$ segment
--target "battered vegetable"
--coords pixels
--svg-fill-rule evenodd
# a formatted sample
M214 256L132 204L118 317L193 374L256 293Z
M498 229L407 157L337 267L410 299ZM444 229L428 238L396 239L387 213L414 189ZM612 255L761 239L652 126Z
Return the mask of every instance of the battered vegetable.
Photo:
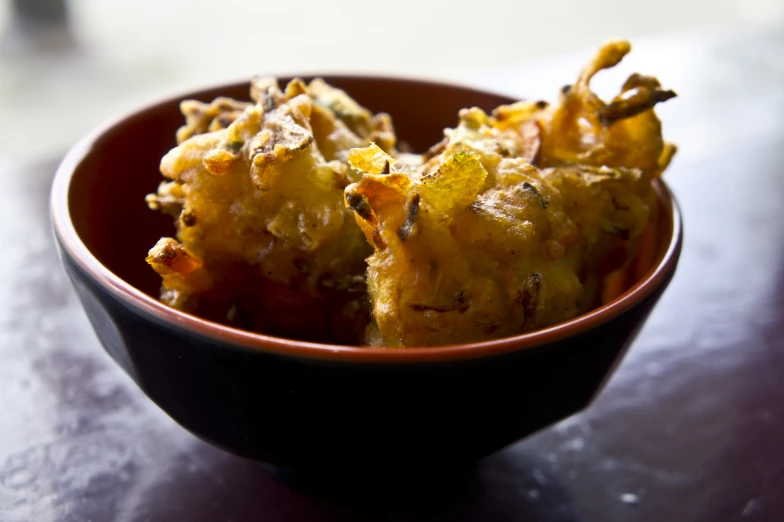
M282 92L274 79L254 79L251 88L252 104L221 97L209 104L193 101L182 102L187 124L176 133L179 145L163 158L160 170L167 179L147 200L150 207L175 217L178 238L162 238L146 259L162 278L161 299L170 306L256 331L294 337L391 347L429 346L499 338L560 323L596 306L606 278L633 257L656 201L651 181L662 174L676 150L664 141L653 106L676 95L651 77L633 74L615 98L606 103L590 90L590 80L599 70L616 65L631 49L627 41L605 43L572 85L563 87L555 103L525 101L497 108L489 115L477 108L461 110L457 128L444 130L444 139L423 154L399 153L390 116L370 113L343 92L318 79L308 84L294 79Z
M163 237L150 252L147 261L162 277L161 299L171 306L254 330L306 338L331 338L354 343L368 319L363 311L365 258L372 252L343 201L343 189L360 175L346 165L348 150L377 142L393 155L396 138L388 115L373 115L342 92L317 79L308 85L295 79L282 92L274 79L255 79L251 89L252 104L220 97L209 105L192 100L181 103L187 124L176 133L180 144L163 158L160 170L168 180L146 199L151 209L164 211L176 219L177 239Z
M602 278L630 258L637 240L647 224L654 196L650 179L661 174L675 149L662 143L660 123L651 107L675 94L661 89L657 80L633 74L614 101L605 104L589 88L590 79L598 70L616 65L631 48L627 42L606 43L572 86L563 89L558 103L522 102L497 108L491 117L476 108L461 111L459 127L445 130L445 140L429 151L421 168L404 164L375 146L352 150L348 162L364 176L346 189L346 201L375 251L368 261L367 281L374 321L367 330L366 343L391 347L426 346L485 340L537 329L565 321L594 306Z

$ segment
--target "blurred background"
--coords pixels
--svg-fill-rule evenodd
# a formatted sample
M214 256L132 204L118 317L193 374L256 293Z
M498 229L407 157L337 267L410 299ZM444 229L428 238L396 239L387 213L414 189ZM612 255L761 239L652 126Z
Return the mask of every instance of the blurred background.
M643 44L649 38L672 34L681 37L706 31L732 31L735 26L778 25L784 17L784 3L780 0L661 0L655 2L630 2L626 0L567 0L544 2L501 0L433 2L402 0L387 4L355 0L281 2L242 0L205 1L197 0L136 0L129 2L98 0L0 0L0 161L4 164L54 159L94 125L162 95L203 85L247 78L252 75L298 72L376 72L455 80L521 96L547 95L571 77L545 78L546 66L533 66L552 57L592 48L609 37L621 36ZM647 70L666 79L666 70L651 64ZM526 78L521 71L539 71ZM677 44L668 51L677 54Z

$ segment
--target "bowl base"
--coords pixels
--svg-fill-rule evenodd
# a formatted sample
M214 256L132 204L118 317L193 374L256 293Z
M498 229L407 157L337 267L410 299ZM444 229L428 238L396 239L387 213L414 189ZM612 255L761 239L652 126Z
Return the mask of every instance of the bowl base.
M478 462L469 462L464 464L433 468L422 468L414 466L392 470L384 468L374 469L351 469L307 470L285 467L264 463L259 463L262 468L277 479L294 489L311 492L336 493L344 491L348 493L376 496L396 495L402 493L409 495L419 492L430 493L437 489L451 489L473 481L477 474Z

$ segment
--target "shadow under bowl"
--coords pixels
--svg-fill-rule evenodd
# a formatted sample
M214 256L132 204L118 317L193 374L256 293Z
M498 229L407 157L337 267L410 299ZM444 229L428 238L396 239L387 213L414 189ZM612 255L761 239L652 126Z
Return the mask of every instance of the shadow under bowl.
M247 100L247 82L176 96L134 112L86 137L71 150L58 170L52 191L52 221L61 259L102 345L151 400L191 433L225 450L270 464L302 470L403 470L409 468L457 466L483 457L586 407L610 375L671 279L679 256L682 237L679 210L664 182L656 181L659 206L644 249L625 273L626 292L589 313L544 330L493 341L452 346L398 350L374 349L303 342L236 330L170 309L156 300L160 279L145 263L146 252L161 237L175 233L170 217L148 210L143 198L160 183L159 160L174 144L174 133L183 121L178 106L183 97L208 101L220 95ZM475 105L486 110L514 101L508 97L447 84L378 77L325 76L326 81L344 89L370 110L392 113L398 134L419 151L441 139L443 128L456 125L458 110Z

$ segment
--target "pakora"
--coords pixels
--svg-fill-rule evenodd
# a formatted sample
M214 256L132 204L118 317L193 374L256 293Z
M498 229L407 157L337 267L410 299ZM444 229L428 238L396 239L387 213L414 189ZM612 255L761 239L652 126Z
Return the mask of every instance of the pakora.
M312 339L331 339L353 343L367 321L364 275L366 258L372 251L354 220L352 211L343 206L343 189L360 175L346 163L350 149L376 143L395 156L396 136L388 114L372 114L340 90L318 79L307 84L296 78L282 91L274 78L257 78L251 83L251 103L221 97L209 104L190 100L180 104L187 123L177 132L178 145L162 159L160 169L166 180L146 199L150 208L173 216L177 228L176 238L164 237L150 250L147 261L162 278L161 300L170 306L255 331Z
M177 238L164 237L150 250L147 261L162 278L161 300L172 307L257 332L325 341L388 347L420 347L487 340L535 330L566 321L596 306L606 281L632 259L657 203L652 180L662 175L676 151L675 146L664 141L654 106L675 96L651 76L630 75L615 98L605 103L589 88L592 77L602 69L614 67L631 50L628 41L612 41L602 46L574 83L562 88L556 102L523 101L495 108L490 114L476 107L461 110L457 127L444 130L444 139L422 154L413 154L398 142L389 114L373 114L343 92L318 79L307 84L296 78L282 90L274 78L253 79L250 103L221 97L210 103L188 100L180 105L186 121L176 136L178 145L161 160L161 172L167 179L147 200L149 207L174 217Z
M634 75L627 80L618 96L607 104L590 90L590 79L600 70L615 66L631 48L627 41L605 43L574 84L563 88L556 104L525 101L497 108L490 116L478 108L461 110L458 127L445 130L445 139L425 154L421 166L406 164L375 145L349 151L349 165L363 173L362 179L346 188L346 205L354 210L356 219L375 251L368 259L367 280L373 319L367 330L365 344L390 347L431 346L493 339L546 327L569 319L593 307L603 278L632 257L656 200L651 180L663 172L676 149L664 142L653 106L676 95L650 77Z

